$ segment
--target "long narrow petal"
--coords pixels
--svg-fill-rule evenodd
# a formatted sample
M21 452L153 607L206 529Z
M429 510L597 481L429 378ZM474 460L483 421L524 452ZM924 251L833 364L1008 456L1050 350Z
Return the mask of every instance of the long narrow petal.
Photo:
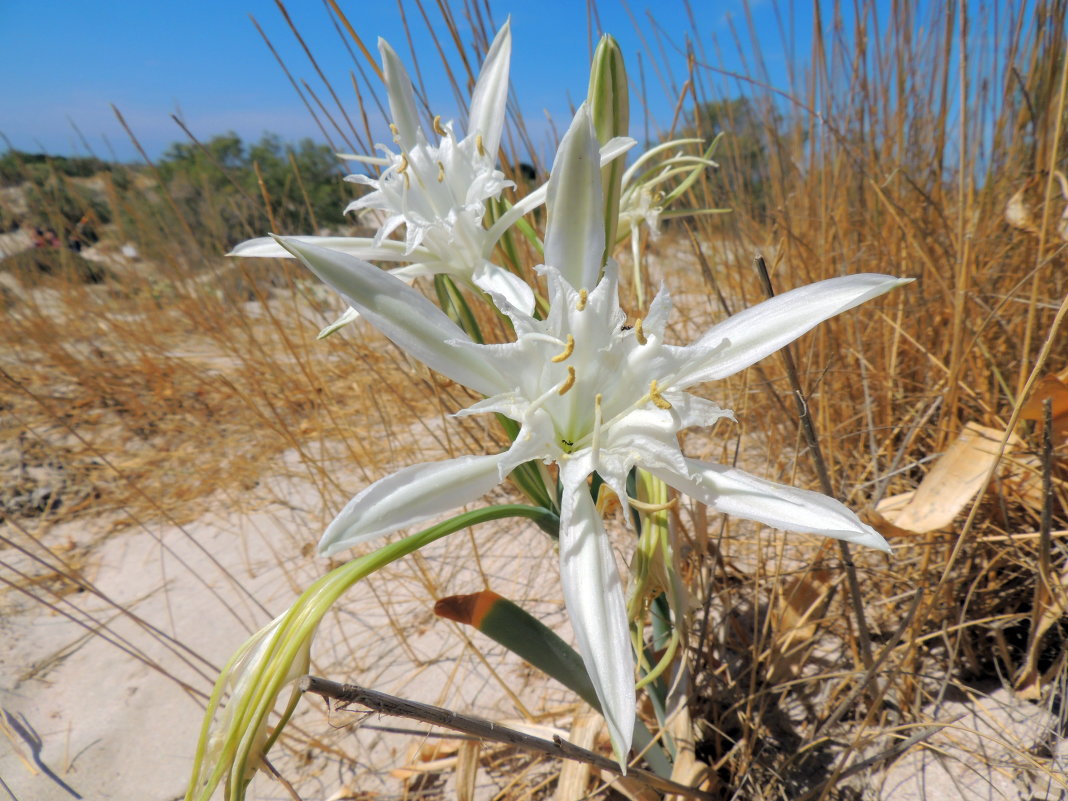
M351 500L328 527L318 546L321 555L328 556L381 535L405 528L475 501L499 483L499 454L478 456L465 456L440 462L426 463L405 468L368 486Z
M736 314L711 328L686 350L691 350L691 357L673 382L679 389L701 382L720 379L736 373L785 346L821 322L913 280L878 274L860 274L816 282L782 294Z
M511 50L510 21L506 21L496 36L488 52L472 95L467 132L471 134L480 132L485 150L495 161L503 129L507 99Z
M844 505L824 495L762 479L737 469L715 464L685 459L689 476L653 466L649 471L680 491L723 513L760 522L777 529L818 534L890 552L890 547L879 533L864 523Z
M544 256L546 264L555 267L575 289L593 289L600 275L605 239L603 197L598 143L594 134L587 107L584 103L577 112L559 147L548 182L547 215Z
M404 243L387 240L378 246L374 246L374 240L370 238L335 236L296 236L288 239L348 254L364 260L395 261L417 261L425 257L430 259L431 253L418 251L406 254ZM235 246L227 255L235 257L252 258L292 258L293 254L271 237L261 237L244 241Z
M418 133L420 125L411 81L401 61L388 42L380 38L378 44L379 50L382 58L384 75L392 118L396 127L402 149L406 151L411 150L418 142Z
M561 578L565 601L580 652L597 694L607 723L617 761L625 769L632 738L636 706L634 684L634 662L621 583L609 542L581 471L568 470L566 463L563 470L564 494L559 543Z
M355 309L348 307L335 321L321 329L316 339L323 339L328 337L347 325L359 319L359 312Z
M334 322L320 330L317 339L324 339L349 324L359 319L360 315L356 309L349 307ZM406 272L409 268L403 267L388 269L388 273L410 285L415 277ZM290 255L287 250L287 255Z
M496 394L508 388L494 366L470 349L449 344L454 341L470 341L469 337L439 309L402 281L366 262L343 253L318 247L289 238L278 238L279 242L297 257L322 280L341 294L347 302L383 334L412 356L443 375L486 395Z

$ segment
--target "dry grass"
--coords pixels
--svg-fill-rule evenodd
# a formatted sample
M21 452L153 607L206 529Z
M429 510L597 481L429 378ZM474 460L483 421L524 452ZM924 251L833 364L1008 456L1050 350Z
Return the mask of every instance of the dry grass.
M772 536L686 507L677 519L696 606L691 642L698 756L710 765L722 798L845 798L898 753L894 749L929 723L932 703L1017 683L1063 722L1068 679L1063 576L1068 569L1064 538L1037 532L1068 528L1065 442L1044 465L1038 425L1018 420L1032 378L1068 368L1068 333L1059 316L1068 288L1064 238L1057 230L1065 204L1052 171L1065 165L1066 4L1060 0L982 11L966 3L950 18L942 4L901 3L877 26L875 3L860 3L849 37L826 34L838 17L823 20L809 63L792 65L791 85L773 91L762 77L763 39L750 33L754 65L746 76L725 76L715 69L717 42L655 41L646 56L654 66L662 46L692 53L685 82L666 87L687 108L744 95L753 115L724 121L760 138L755 177L740 137L726 137L719 169L694 186L694 206L730 206L734 214L677 225L649 246L680 307L679 337L764 297L749 257L761 251L780 290L844 273L880 271L916 277L917 283L809 334L793 349L834 493L857 509L915 488L969 422L1019 436L1013 458L1031 465L1030 479L1011 481L1002 467L947 528L892 537L893 557L853 553L865 601L863 623L855 616L840 555L831 545ZM104 515L125 525L160 516L186 522L221 500L239 506L279 461L317 487L324 509L336 509L357 487L338 473L366 482L430 452L478 452L495 433L443 416L470 402L369 332L317 342L306 335L334 311L297 270L224 263L216 243L195 240L200 221L141 215L136 188L124 195L111 188L109 201L121 207L147 260L98 286L61 280L11 298L0 340L0 427L9 484L3 512L19 525L0 530L9 543L33 525ZM687 435L688 452L817 489L817 466L801 432L782 360L774 357L713 391L742 421L737 429ZM483 46L490 27L465 6ZM524 799L532 786L512 783L503 796ZM522 153L519 119L506 146ZM1045 474L1053 486L1047 500L1034 493ZM361 94L367 107L379 103L370 84ZM1043 614L1052 621L1041 636L1032 635ZM353 125L354 150L370 150ZM1029 658L1042 676L1024 681ZM1050 763L1024 755L1039 773Z

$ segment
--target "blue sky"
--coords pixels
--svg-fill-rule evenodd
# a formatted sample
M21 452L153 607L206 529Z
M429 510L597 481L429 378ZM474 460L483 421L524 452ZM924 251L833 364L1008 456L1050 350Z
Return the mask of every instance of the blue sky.
M5 100L0 106L0 130L17 149L64 154L86 153L71 124L75 123L96 155L136 161L136 152L110 110L116 105L152 158L157 157L169 143L185 137L169 116L177 113L199 138L232 130L250 140L269 130L289 140L305 137L324 139L249 18L254 15L296 78L319 90L323 86L272 0L223 0L164 3L141 0L102 0L96 3L50 0L0 2L0 74L5 75ZM578 102L585 94L589 54L586 3L581 0L490 0L491 15L498 24L511 14L514 35L513 92L541 149L550 138L546 112L565 127L571 101ZM603 29L617 36L626 55L633 82L637 82L637 52L641 49L652 111L657 120L670 121L674 100L665 95L642 38L680 85L685 77L685 59L665 39L657 43L650 11L659 27L678 44L692 28L682 1L601 0L597 9ZM289 13L352 116L357 107L349 76L353 63L322 1L290 2ZM691 0L693 19L705 55L727 70L750 71L731 43L730 21L748 42L745 4L739 0ZM372 51L378 36L386 37L410 65L411 54L397 3L340 0L341 7ZM428 92L447 119L458 114L417 5L404 3ZM785 84L784 53L771 3L755 0L748 4L772 82ZM462 35L471 42L461 4L453 3ZM443 30L434 2L423 2L433 24ZM383 122L374 115L372 129L377 139L384 139ZM808 32L809 18L794 19L795 30Z

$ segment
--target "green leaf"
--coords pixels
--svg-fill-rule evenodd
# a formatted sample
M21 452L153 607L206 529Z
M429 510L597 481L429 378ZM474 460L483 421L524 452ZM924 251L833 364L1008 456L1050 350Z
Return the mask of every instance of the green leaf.
M434 611L438 616L472 626L573 691L596 711L602 712L596 693L579 654L550 629L517 605L492 591L486 590L477 593L443 598L435 604ZM659 775L670 778L672 765L641 719L635 718L634 731L634 747L643 754L652 769Z

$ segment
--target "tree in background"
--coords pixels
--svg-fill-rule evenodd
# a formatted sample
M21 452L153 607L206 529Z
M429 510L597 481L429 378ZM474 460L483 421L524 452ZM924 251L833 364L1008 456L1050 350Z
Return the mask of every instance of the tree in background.
M231 246L265 223L280 233L341 226L346 222L342 212L350 193L342 185L343 171L337 158L329 148L304 138L294 146L285 144L277 135L267 134L249 147L233 132L213 137L203 144L173 143L159 161L159 171L167 190L189 219L199 221L224 248Z

